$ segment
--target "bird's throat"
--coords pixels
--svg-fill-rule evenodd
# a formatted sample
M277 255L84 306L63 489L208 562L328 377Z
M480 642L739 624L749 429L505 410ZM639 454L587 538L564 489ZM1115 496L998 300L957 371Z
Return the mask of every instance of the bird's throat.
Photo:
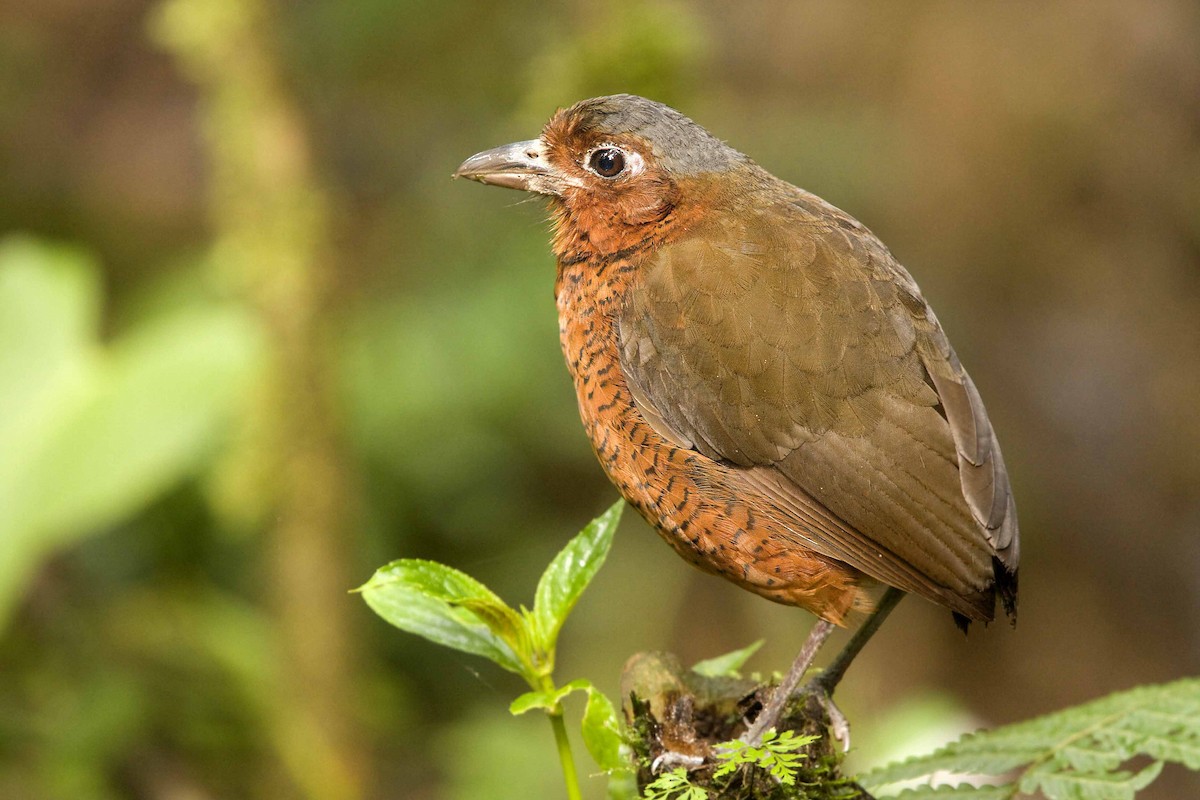
M671 239L678 227L678 209L670 199L665 197L625 198L621 205L587 203L571 197L550 199L553 230L552 250L559 261L578 262L589 260L626 258L658 246Z

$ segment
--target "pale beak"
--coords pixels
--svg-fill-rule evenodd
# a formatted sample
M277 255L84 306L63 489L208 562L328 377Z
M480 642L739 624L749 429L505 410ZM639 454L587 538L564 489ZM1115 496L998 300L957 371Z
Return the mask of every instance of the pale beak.
M475 154L461 164L452 177L466 178L488 184L546 194L558 194L555 184L555 172L548 163L544 155L544 145L537 139L505 145Z

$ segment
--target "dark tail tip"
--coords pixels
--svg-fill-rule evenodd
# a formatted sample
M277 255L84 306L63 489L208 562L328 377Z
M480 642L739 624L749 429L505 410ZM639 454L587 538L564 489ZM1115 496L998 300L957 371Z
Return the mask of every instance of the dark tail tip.
M1010 570L999 558L993 557L993 570L995 578L995 587L1006 615L1010 618L1015 628L1017 618L1018 594L1018 573L1016 569Z

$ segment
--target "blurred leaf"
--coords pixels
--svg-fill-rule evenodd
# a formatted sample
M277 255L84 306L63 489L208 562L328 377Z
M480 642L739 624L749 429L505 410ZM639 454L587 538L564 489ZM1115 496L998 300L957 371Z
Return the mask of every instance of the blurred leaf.
M165 321L148 324L113 347L88 404L62 422L55 435L28 467L25 483L29 507L36 510L36 523L44 530L65 530L95 524L94 520L115 518L125 509L133 509L175 481L188 464L207 448L217 424L235 401L234 389L244 384L249 329L242 315L223 309L183 312Z
M97 266L80 252L19 239L0 244L0 437L6 444L0 451L0 624L29 572L46 553L134 512L198 465L249 378L257 348L256 333L246 317L236 310L216 307L186 309L142 325L106 349L93 340L99 301Z
M635 800L641 796L637 786L636 775L633 770L629 769L609 774L608 778L607 793L608 800Z
M1040 792L1052 800L1128 800L1157 777L1164 761L1178 762L1193 770L1200 769L1200 679L1187 679L1168 684L1141 687L1026 722L969 735L926 756L920 756L860 774L856 779L870 790L911 779L931 780L935 774L977 774L1012 780L1008 773L1017 772L1015 784L981 787L976 795L964 786L944 795L930 794L926 788L900 794L901 798L942 796L992 798ZM1117 768L1139 755L1151 756L1156 762L1134 774Z
M413 559L397 560L380 569L360 590L367 604L380 616L392 625L446 647L485 657L507 670L524 676L528 673L529 653L520 654L506 637L512 617L520 617L484 585L462 572L438 563Z
M608 552L624 506L624 501L620 500L591 522L559 552L542 575L536 591L533 613L535 635L541 651L552 658L558 633L577 600L604 562ZM552 659L547 668L552 668Z
M921 787L903 792L897 799L910 800L1010 800L1013 796L1013 786L975 786L968 784L953 786Z
M95 336L96 316L100 301L99 272L94 262L79 250L43 245L26 238L9 238L0 243L0 384L0 441L7 443L0 451L0 471L14 468L13 448L20 440L36 437L58 410L52 403L67 394L64 388L81 379L82 361L91 339Z
M761 648L765 641L761 639L745 647L716 657L699 661L691 668L693 672L708 677L726 677L741 678L739 670L751 656Z
M1099 770L1095 771L1068 769L1063 772L1063 765L1050 762L1031 769L1023 775L1017 788L1021 794L1033 795L1039 792L1051 800L1134 800L1137 793L1155 780L1161 772L1164 762L1155 762L1137 772Z

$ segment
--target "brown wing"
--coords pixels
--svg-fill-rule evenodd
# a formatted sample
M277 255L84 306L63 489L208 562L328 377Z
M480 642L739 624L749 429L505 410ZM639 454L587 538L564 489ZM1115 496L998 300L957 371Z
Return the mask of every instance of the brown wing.
M980 398L910 276L866 228L814 196L798 191L766 214L724 216L658 252L643 268L643 285L632 293L619 320L623 366L635 400L653 426L679 444L731 465L731 479L764 499L804 544L891 585L929 597L972 619L992 619L996 586L1011 613L1015 596L1018 538L1015 510L1000 451Z

